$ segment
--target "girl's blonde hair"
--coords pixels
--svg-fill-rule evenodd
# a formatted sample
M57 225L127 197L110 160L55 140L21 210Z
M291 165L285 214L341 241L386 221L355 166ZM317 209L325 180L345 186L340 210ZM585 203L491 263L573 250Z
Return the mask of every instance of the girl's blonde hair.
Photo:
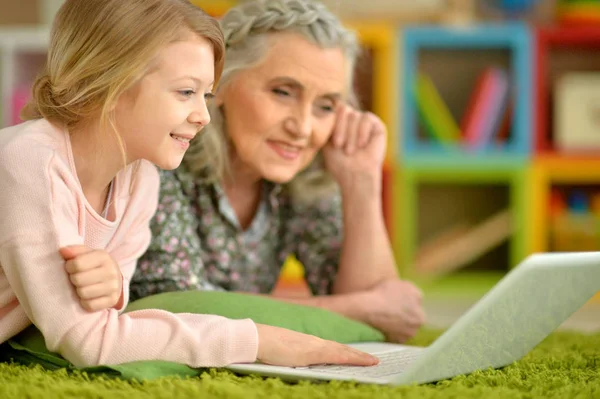
M269 42L269 35L279 32L295 32L322 48L341 48L344 52L348 65L348 83L349 102L356 104L353 86L354 66L359 53L359 47L355 33L344 28L339 20L320 3L309 0L254 0L234 7L225 14L221 22L226 44L226 57L221 82L220 89L232 81L237 72L256 66L263 60L268 50ZM209 107L212 122L204 130L201 136L193 142L185 157L185 162L189 169L206 182L221 182L230 170L229 150L230 146L223 113L220 107L212 103ZM317 156L312 165L300 173L289 184L293 196L301 200L310 200L335 189L335 184L323 167L321 157Z
M141 78L159 50L169 43L186 39L191 33L203 37L213 45L216 83L222 73L224 58L224 38L217 21L186 0L67 0L58 11L52 27L46 66L34 83L32 98L21 113L24 120L43 118L68 128L76 127L90 118L99 118L101 126L115 133L125 159L125 149L121 138L116 129L113 110L119 96Z

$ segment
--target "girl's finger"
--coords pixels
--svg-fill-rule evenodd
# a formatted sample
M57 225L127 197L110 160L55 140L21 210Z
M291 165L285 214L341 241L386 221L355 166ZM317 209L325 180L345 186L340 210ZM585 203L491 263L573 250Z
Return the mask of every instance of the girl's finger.
M75 258L70 260L65 263L65 268L68 273L77 273L96 268L104 262L106 261L106 254L101 251L92 251L78 256Z
M72 283L76 287L80 287L89 286L109 281L112 277L108 275L107 270L101 267L97 267L94 269L70 274L69 277Z
M111 308L114 304L115 301L110 297L99 297L101 298L96 298L88 300L80 300L81 305L85 310L90 311L96 311Z
M85 246L81 245L73 245L71 246L63 247L59 249L59 253L60 253L64 260L71 260L85 253L88 253L93 251L93 249L91 249Z
M119 289L118 284L111 282L103 282L90 285L77 287L76 291L80 299L84 299L88 300L101 297L114 295Z
M372 355L365 352L360 351L345 345L341 345L341 350L339 362L341 364L361 366L372 366L378 364L379 360L378 358Z

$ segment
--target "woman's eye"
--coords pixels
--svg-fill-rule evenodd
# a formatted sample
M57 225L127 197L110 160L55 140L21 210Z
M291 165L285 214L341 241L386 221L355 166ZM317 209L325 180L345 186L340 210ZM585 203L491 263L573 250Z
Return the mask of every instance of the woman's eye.
M204 96L205 100L208 101L214 98L215 96L214 94L209 92L210 93L205 93Z
M320 104L317 104L316 107L319 111L326 113L330 113L335 111L335 105L334 105L330 103L324 103Z
M288 96L291 94L287 91L282 89L276 88L272 90L273 92L274 93L281 96Z

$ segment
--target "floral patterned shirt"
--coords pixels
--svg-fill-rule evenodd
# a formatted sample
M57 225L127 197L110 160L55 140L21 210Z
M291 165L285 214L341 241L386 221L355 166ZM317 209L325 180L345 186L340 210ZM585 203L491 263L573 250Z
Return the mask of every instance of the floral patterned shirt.
M135 299L162 292L189 290L220 290L268 293L274 288L285 260L290 255L294 255L304 265L306 281L315 295L330 294L337 269L342 241L342 217L341 198L338 193L309 204L299 204L293 200L284 186L265 182L263 195L257 213L248 229L242 230L222 188L218 185L202 183L182 164L177 170L161 172L160 202L156 213L151 223L152 241L147 251L138 262L138 266L130 284L131 298Z

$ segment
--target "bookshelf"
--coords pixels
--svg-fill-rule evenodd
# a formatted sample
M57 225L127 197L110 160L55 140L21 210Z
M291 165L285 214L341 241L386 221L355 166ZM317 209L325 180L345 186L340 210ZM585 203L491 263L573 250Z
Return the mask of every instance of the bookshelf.
M594 139L590 129L596 122L591 118L585 123L573 120L559 121L557 114L566 119L569 114L585 109L592 111L593 97L584 98L585 93L575 86L570 93L559 89L559 80L582 73L589 74L579 79L589 79L589 85L593 85L593 80L588 77L600 72L600 25L570 25L541 27L534 30L535 53L534 62L535 77L534 84L535 115L534 124L534 146L532 182L532 200L530 204L532 232L530 252L562 250L600 250L600 227L597 213L592 207L596 191L600 191L600 138ZM562 147L559 138L561 126L569 126L568 131L562 132L563 138L566 132L572 137L588 131L588 145L578 148ZM566 101L559 102L561 96L569 95L573 102L565 109ZM584 120L587 114L577 114ZM577 89L580 94L573 96ZM577 81L572 79L570 84Z
M414 91L408 84L399 88L403 95L402 118L403 139L399 144L401 171L396 172L394 196L396 238L393 245L404 276L417 276L421 254L431 236L449 231L462 220L485 219L492 210L481 202L502 200L495 207L507 206L512 229L508 243L492 248L467 261L466 270L475 270L482 262L488 264L488 276L502 271L491 259L496 258L512 267L532 252L592 250L600 250L600 137L595 139L594 119L595 89L583 90L588 82L593 85L596 73L600 83L600 26L551 26L530 28L510 23L505 25L482 25L470 28L426 27L408 28L404 33L403 75L406 82L415 82L420 71L426 71L454 119L459 120L467 102L465 92L472 90L471 77L489 63L509 68L515 88L514 109L509 145L472 153L458 146L441 145L425 135ZM563 147L558 139L561 127L572 136L585 129L587 144L578 149ZM569 92L565 77L576 76L567 82L580 85ZM579 111L586 106L588 111L586 124L574 119L587 117ZM482 197L482 190L487 190L487 200ZM448 221L449 215L455 215L456 220Z
M416 26L402 29L402 82L417 82L422 74L427 75L459 132L455 141L444 141L431 135L431 128L426 125L416 86L404 84L399 87L402 98L400 106L402 138L398 143L400 169L395 174L394 203L394 250L403 276L420 279L432 252L448 255L447 262L438 260L438 265L456 263L453 270L443 274L462 275L472 273L497 276L505 273L525 256L530 248L528 241L530 236L527 212L530 198L529 181L530 177L532 94L531 79L532 65L530 28L521 23L485 24L466 27L440 26ZM506 71L508 84L506 106L511 108L507 137L501 142L490 136L487 144L475 149L465 147L464 119L480 77L490 66Z
M476 83L477 76L487 66L497 66L507 71L511 88L510 92L513 114L508 140L502 145L487 145L478 151L468 151L460 142L453 142L449 145L425 138L420 127L419 112L413 84L404 84L399 89L403 97L401 106L403 138L399 150L408 163L412 159L451 163L459 159L477 162L483 159L525 159L530 152L531 81L531 47L529 29L526 25L518 23L479 25L472 27L460 27L426 26L406 28L404 32L402 65L403 82L416 82L420 73L425 72L430 75L434 85L440 88L442 100L447 104L452 117L458 125L464 116L468 105L469 95Z

